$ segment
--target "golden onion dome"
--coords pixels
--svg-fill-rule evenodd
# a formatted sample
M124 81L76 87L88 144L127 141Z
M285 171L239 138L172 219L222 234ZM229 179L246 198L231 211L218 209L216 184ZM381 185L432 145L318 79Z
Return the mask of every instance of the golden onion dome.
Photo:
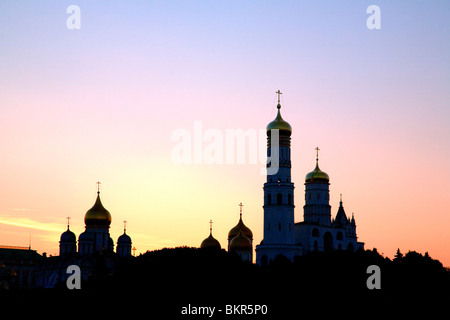
M220 244L212 235L212 220L210 220L210 235L204 240L202 242L200 246L200 248L208 248L221 249L221 245Z
M282 133L287 133L290 135L292 132L292 128L289 123L284 120L281 116L280 110L281 106L279 102L277 106L278 110L277 115L275 119L271 122L268 124L266 128L267 134L269 134L270 130L273 129L277 129Z
M98 227L109 227L109 224L110 226L112 220L111 215L108 210L105 209L102 204L100 198L100 192L97 192L97 198L95 203L92 208L87 211L85 215L85 225L87 226Z
M241 232L239 232L239 234L233 238L231 242L230 243L230 251L251 251L252 249L252 244L249 238L246 236Z
M329 183L329 178L328 174L320 170L318 163L318 159L316 159L316 166L314 170L306 175L305 179L305 183L320 182L324 182Z
M209 237L202 241L200 248L214 248L221 249L221 246L219 242L210 234Z
M249 239L252 240L253 238L253 234L251 230L243 223L242 216L242 211L240 214L240 218L238 224L229 231L228 236L228 240L231 240L237 236L240 232Z

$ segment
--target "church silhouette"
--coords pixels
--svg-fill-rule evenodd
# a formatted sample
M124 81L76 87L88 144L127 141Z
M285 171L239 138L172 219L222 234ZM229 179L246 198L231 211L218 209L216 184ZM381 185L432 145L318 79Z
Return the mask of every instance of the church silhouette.
M96 274L100 269L103 274L112 274L118 263L122 260L132 258L132 241L130 236L126 232L126 221L124 221L124 233L118 238L116 252L114 252L114 243L110 235L109 230L112 219L110 212L103 205L100 198L100 182L97 181L98 187L96 200L92 208L87 211L84 218L85 224L85 231L78 236L78 251L77 246L76 235L70 230L69 217L68 219L67 230L61 234L60 241L60 252L59 256L49 257L45 259L38 265L36 273L36 286L48 288L54 287L66 281L70 274L67 273L67 268L70 264L80 266L82 281L88 281L89 277Z

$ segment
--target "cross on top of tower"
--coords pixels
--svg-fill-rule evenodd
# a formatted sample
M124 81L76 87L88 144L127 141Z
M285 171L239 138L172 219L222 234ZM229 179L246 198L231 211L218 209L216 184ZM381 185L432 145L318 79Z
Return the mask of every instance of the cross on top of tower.
M320 150L319 147L317 147L315 148L316 152L316 161L318 161L319 153Z
M97 192L99 195L100 191L100 186L101 182L99 181L95 183L97 184L97 188L98 189Z
M126 233L126 227L127 221L125 220L123 221L124 225L124 233Z
M67 218L67 226L69 229L70 219L72 218L68 217Z
M282 94L280 90L277 90L276 93L278 96L278 103L277 108L281 108L280 101L280 95Z
M212 226L213 222L211 219L209 223L210 225L210 234L212 234Z

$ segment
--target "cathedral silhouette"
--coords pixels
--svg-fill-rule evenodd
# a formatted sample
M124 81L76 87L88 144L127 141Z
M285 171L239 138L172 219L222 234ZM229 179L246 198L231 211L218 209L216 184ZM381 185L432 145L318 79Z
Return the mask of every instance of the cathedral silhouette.
M67 230L61 234L60 241L60 252L59 256L49 257L43 261L37 268L36 275L36 286L41 287L52 287L64 281L68 278L67 269L68 265L76 265L80 267L82 279L87 281L90 276L95 275L99 270L103 274L112 274L119 261L131 258L132 242L130 237L126 232L126 221L124 221L124 233L118 238L116 252L114 252L114 243L110 235L109 230L112 219L110 212L103 205L100 198L100 193L99 182L97 182L98 186L97 197L93 207L86 212L84 220L85 222L85 231L80 234L78 238L78 249L77 251L76 235L70 230L69 219L68 220Z

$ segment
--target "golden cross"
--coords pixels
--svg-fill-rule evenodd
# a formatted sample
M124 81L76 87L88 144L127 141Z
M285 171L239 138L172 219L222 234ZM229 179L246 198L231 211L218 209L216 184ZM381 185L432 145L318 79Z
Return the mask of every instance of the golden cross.
M319 151L320 150L319 147L317 147L315 148L316 152L316 161L318 161Z
M213 222L211 219L209 223L210 225L210 234L212 234L212 226Z
M98 185L98 193L100 193L100 186L101 182L99 181L95 183Z

